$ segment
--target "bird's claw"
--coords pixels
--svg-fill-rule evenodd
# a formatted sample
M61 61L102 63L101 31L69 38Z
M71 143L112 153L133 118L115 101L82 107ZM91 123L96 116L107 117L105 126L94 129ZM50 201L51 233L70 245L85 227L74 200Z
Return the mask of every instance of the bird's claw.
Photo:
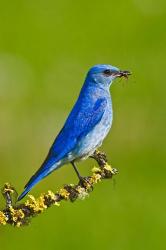
M88 190L89 190L93 191L93 187L90 181L90 177L81 177L80 176L79 185Z

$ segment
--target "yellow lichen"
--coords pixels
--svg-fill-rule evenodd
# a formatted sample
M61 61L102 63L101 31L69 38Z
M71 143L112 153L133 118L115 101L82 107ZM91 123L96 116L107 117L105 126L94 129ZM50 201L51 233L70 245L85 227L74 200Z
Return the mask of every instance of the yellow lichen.
M85 192L85 188L84 188L80 186L79 185L76 189L76 190L79 194L83 192Z
M104 165L104 169L108 171L109 171L114 174L113 168L107 163Z
M50 198L51 200L56 201L56 198L54 193L50 190L46 193L48 194L45 194L46 199L47 198Z
M92 187L93 182L92 184L91 182L91 178L88 178L88 180L85 180L83 184L84 185L86 190L90 190Z
M25 205L30 208L33 209L34 212L37 213L43 212L43 210L47 208L46 204L44 202L44 196L42 195L37 199L35 199L35 197L31 195L29 195L29 199L26 201Z
M19 221L20 222L17 222L16 226L19 227L23 224Z
M45 204L45 200L43 195L42 195L37 199L38 205L40 210L42 211L47 208L47 205Z
M94 173L91 177L91 180L92 184L95 184L99 182L100 180L101 182L101 175L99 174Z
M89 195L85 188L84 188L80 186L78 186L77 189L76 189L78 193L79 193L78 198L79 199L83 200L84 199L88 196L89 196Z
M67 200L68 199L70 194L65 188L61 188L58 193L60 196Z
M7 219L5 215L1 210L0 212L0 224L5 225L6 225L8 219Z
M10 193L14 193L14 189L13 188L9 183L5 183L3 191L3 193L8 193L6 192Z
M54 193L50 190L45 194L44 193L44 197L47 199L50 199L53 203L54 205L59 206L60 206L60 203L56 201L56 197Z
M92 170L93 173L101 173L101 169L95 166L94 166Z
M54 205L59 207L60 205L60 203L59 202L55 202Z
M11 216L12 216L12 220L17 227L19 227L21 225L21 221L25 216L22 210L20 209L16 209L18 210L14 209L11 205L9 208Z

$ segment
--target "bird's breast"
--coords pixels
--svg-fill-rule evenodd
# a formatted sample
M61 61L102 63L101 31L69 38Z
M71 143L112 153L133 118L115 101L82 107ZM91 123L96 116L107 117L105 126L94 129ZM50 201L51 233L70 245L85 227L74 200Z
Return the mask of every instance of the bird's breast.
M104 139L107 135L111 127L113 118L112 104L110 99L104 113L99 123L85 136L79 141L75 151L74 154L80 158L86 158L91 155L92 155L95 150L101 145Z

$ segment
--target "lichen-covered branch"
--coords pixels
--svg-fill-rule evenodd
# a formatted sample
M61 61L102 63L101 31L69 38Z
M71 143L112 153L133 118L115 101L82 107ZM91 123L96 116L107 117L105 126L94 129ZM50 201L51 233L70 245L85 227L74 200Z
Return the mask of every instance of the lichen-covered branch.
M84 178L82 181L75 185L74 184L64 185L60 190L55 193L51 191L40 195L37 199L33 195L28 195L28 199L23 203L19 204L19 203L14 202L14 195L17 196L17 193L14 187L13 187L8 183L5 184L1 191L5 200L6 204L6 208L0 211L0 225L4 225L8 224L19 227L24 225L28 225L30 223L30 219L41 213L51 206L54 205L59 206L61 201L64 200L73 202L78 199L84 199L93 189L93 185L104 179L112 178L113 175L117 174L117 170L112 168L108 163L105 153L99 151L95 151L94 155L92 156L97 162L99 166L92 169L92 175Z

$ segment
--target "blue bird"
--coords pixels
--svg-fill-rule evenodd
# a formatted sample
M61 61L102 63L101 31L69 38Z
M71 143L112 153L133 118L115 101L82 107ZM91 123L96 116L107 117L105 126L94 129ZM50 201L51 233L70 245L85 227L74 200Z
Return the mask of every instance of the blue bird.
M85 81L78 98L63 127L53 143L45 160L41 166L37 171L30 179L26 185L22 194L18 198L20 201L32 188L32 187L55 170L68 163L72 164L80 180L83 180L76 167L75 162L80 160L84 160L93 155L94 151L100 146L111 128L113 116L112 103L111 97L109 89L112 81L118 77L128 77L131 73L128 71L122 71L117 68L110 65L97 65L92 67L87 74Z

